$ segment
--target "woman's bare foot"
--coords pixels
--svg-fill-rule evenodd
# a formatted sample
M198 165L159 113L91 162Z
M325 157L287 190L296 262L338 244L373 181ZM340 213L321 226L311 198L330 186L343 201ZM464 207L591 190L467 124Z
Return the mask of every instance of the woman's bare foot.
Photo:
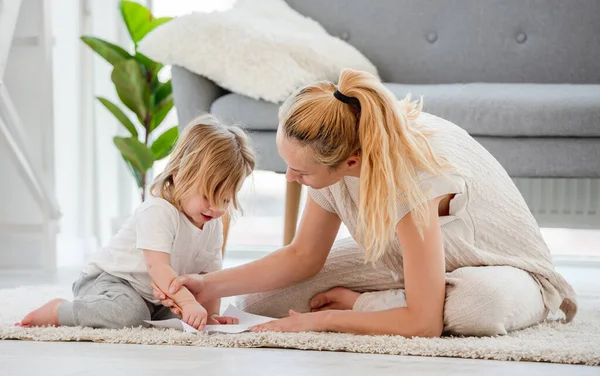
M311 309L313 312L327 310L350 310L353 308L356 301L361 294L346 288L340 287L336 287L326 292L315 295L310 302Z
M14 325L24 327L39 326L58 326L58 309L60 304L66 300L63 299L53 299L39 308L27 314L21 322Z

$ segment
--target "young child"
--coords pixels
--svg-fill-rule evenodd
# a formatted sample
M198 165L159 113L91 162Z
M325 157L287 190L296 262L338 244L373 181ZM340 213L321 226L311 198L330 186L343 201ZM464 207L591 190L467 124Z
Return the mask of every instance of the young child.
M231 207L238 209L236 197L246 177L250 175L255 165L255 156L243 131L236 127L225 127L207 114L192 121L184 130L173 151L165 170L156 178L151 188L151 196L137 208L133 215L108 244L98 252L73 285L74 301L55 299L30 313L17 325L24 326L62 325L101 328L119 328L145 325L144 320L161 320L175 317L168 308L161 305L152 295L152 281L165 293L176 276L183 274L209 273L222 269L222 224L220 217ZM234 324L236 319L219 316L220 298L201 305L186 288L168 296L182 309L181 315L184 322L200 330L206 324Z

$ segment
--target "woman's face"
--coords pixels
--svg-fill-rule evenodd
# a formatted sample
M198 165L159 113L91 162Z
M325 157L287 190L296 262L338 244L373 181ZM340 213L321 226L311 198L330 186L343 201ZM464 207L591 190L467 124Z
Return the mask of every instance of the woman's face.
M352 157L335 170L332 170L326 166L315 162L311 156L311 152L309 148L302 146L298 143L285 137L282 132L278 131L276 139L277 147L280 155L287 165L286 178L289 181L295 181L303 185L308 186L314 189L321 189L335 184L341 180L344 176L349 175L358 176L359 167L358 162L358 157Z

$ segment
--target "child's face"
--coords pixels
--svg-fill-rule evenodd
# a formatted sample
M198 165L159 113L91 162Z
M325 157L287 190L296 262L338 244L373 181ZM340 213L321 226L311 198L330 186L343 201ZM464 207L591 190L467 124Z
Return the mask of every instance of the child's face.
M187 198L182 201L182 206L184 213L197 227L202 228L204 224L214 219L221 217L225 212L225 208L219 208L212 206L206 198L201 194L197 194L188 198Z

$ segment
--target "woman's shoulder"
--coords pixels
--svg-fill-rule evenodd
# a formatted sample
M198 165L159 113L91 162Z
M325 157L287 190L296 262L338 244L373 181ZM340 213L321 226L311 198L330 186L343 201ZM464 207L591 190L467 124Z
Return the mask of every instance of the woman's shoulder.
M360 177L350 176L345 176L338 182L330 186L320 189L309 188L309 195L315 202L325 209L342 217L347 214L349 210L352 211L354 210L358 201L360 181Z
M333 213L337 213L338 212L336 208L337 206L336 197L332 192L341 182L334 184L334 185L319 189L308 187L308 194L311 199L321 207L326 210Z
M473 137L465 130L452 122L427 113L422 113L417 122L429 131L427 136L433 153L447 161L451 167L449 173L472 175L475 169L496 170L501 169L500 165L492 154L487 150Z

